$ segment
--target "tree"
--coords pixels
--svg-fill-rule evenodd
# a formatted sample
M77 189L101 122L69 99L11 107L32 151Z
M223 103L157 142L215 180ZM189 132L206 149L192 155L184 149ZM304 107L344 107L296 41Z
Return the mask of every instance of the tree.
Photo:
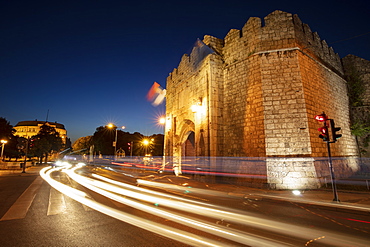
M94 150L96 154L109 155L114 155L114 149L113 142L115 141L115 137L116 129L111 129L104 126L99 126L96 130L92 138L92 143L94 146ZM131 155L131 148L132 148L132 156L141 155L140 152L141 145L139 145L144 137L143 135L137 132L133 133L125 132L121 130L117 130L117 136L116 151L121 149L125 151L126 156ZM131 145L132 142L133 148Z
M93 140L94 150L97 154L108 155L112 155L114 151L113 143L115 136L115 130L109 129L109 128L105 126L102 126L98 127L93 135L92 140Z
M18 158L20 155L16 146L17 144L17 137L13 135L16 132L12 125L4 118L0 116L0 140L6 140L7 142L6 146L4 149L4 156L12 158Z
M162 134L155 134L150 137L152 139L154 139L153 144L154 142L153 149L152 155L155 156L163 156L164 140L164 135Z
M358 70L353 66L352 66L347 69L346 74L346 79L348 84L348 90L350 109L351 133L356 137L356 141L360 154L366 154L366 149L368 149L370 140L370 110L369 106L364 106L364 100L365 84L363 78Z
M48 156L53 152L57 152L60 151L63 147L63 143L62 139L59 134L54 127L49 126L47 122L40 126L40 130L38 134L32 138L34 144L30 151L32 154L40 159L40 165L42 162L42 160L45 156L45 162L49 161L48 160Z
M72 148L74 152L78 152L84 154L85 154L89 153L89 149L92 144L92 140L93 136L88 136L84 137L81 137L79 138L73 143Z
M11 137L12 137L15 132L12 125L10 125L10 121L9 123L5 118L1 117L0 118L0 139L4 139L7 140Z

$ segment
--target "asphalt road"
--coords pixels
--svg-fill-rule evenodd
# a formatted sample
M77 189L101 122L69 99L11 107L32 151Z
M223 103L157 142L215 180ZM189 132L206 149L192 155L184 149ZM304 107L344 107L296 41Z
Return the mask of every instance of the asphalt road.
M172 246L186 246L185 244L175 241L126 223L85 207L81 204L65 196L63 198L65 207L59 210L55 210L51 212L47 209L54 203L50 200L55 191L48 183L42 181L35 195L31 205L26 211L26 217L19 219L12 219L4 220L3 217L10 208L14 207L17 200L22 194L35 180L41 178L37 175L5 176L0 176L0 232L1 246Z
M262 242L225 240L222 234L211 234L166 217L160 217L149 210L147 211L131 206L124 205L82 186L69 174L56 170L50 174L52 179L84 192L99 205L103 205L110 209L127 213L153 225L153 229L144 230L124 218L120 220L90 208L57 191L53 188L36 173L15 175L0 175L0 237L2 246L188 246L186 241L176 241L154 229L156 223L205 238L217 241L219 246L267 246ZM154 204L146 202L145 206L167 210L185 217L201 221L221 229L232 230L259 239L266 239L272 246L280 244L280 246L370 246L370 216L368 212L327 207L308 203L299 203L292 201L277 200L253 194L247 197L237 197L224 192L210 190L206 184L179 177L160 175L152 173L130 174L126 171L101 169L100 167L92 168L81 168L77 174L90 178L95 174L116 181L121 181L144 189L148 189L191 201L191 206L208 206L197 211L193 209L182 210L179 203L178 208L171 208L163 203ZM216 213L215 217L209 213L213 210L219 210L238 215L240 219L228 218L228 214ZM140 203L144 200L135 195L135 203ZM176 202L176 199L169 199Z

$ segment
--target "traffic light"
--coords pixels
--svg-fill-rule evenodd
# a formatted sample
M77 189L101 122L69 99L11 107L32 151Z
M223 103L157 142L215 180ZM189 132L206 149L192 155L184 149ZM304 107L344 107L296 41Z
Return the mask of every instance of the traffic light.
M315 119L320 122L326 122L324 121L328 120L327 115L325 113L321 113L323 114L317 115L316 114Z
M29 140L29 148L33 148L35 144L35 140L36 139L32 138Z
M342 134L337 134L336 132L340 131L342 129L339 127L335 127L335 123L333 119L330 119L330 126L332 133L332 138L333 142L336 142L338 138L342 137Z
M329 137L328 130L327 126L323 126L323 127L318 128L318 132L319 131L322 133L318 136L324 140L322 141L329 141Z

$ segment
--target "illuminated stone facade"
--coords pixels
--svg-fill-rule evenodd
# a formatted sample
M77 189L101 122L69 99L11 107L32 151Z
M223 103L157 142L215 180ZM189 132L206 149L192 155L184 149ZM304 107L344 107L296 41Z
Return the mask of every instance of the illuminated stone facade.
M231 29L223 40L208 35L196 45L190 55L184 54L177 68L172 71L167 79L165 145L165 154L170 157L174 157L180 168L186 156L236 157L265 158L253 169L259 171L259 175L265 175L265 179L260 179L258 183L281 189L304 188L318 188L328 175L327 165L315 157L327 157L327 145L318 136L318 127L322 126L313 117L324 112L340 126L343 137L336 143L331 145L332 156L344 158L336 168L337 176L347 176L358 169L357 164L350 159L358 155L355 139L350 132L348 95L341 59L325 42L295 15L280 11L275 11L264 18L264 25L260 18L251 17L241 30ZM247 163L223 160L221 162L214 158L208 162L210 171L231 172L240 173L253 170L245 167ZM240 179L240 183L245 183L245 179Z
M40 121L34 120L36 121L24 121L18 122L16 126L13 127L16 131L15 135L20 137L29 138L38 134L42 125L45 124L45 121ZM54 128L59 134L62 139L64 144L66 144L67 132L63 124L62 124L55 122L46 122L46 124Z

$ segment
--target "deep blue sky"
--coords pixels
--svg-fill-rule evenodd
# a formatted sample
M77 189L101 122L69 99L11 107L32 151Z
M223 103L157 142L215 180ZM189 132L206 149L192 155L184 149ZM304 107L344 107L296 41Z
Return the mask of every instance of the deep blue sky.
M296 1L243 0L151 1L102 1L86 0L64 1L11 1L0 0L0 80L1 84L0 107L0 117L4 117L13 125L22 120L45 120L49 109L48 120L64 124L72 141L82 136L92 135L97 127L112 122L119 126L124 125L129 133L139 132L145 135L164 132L156 123L156 117L165 112L165 106L154 107L146 99L146 94L155 80L164 86L168 75L178 64L183 54L189 52L196 39L208 34L223 39L230 29L241 29L250 16L263 18L276 9L296 14L333 47L341 57L351 54L370 60L370 1Z

